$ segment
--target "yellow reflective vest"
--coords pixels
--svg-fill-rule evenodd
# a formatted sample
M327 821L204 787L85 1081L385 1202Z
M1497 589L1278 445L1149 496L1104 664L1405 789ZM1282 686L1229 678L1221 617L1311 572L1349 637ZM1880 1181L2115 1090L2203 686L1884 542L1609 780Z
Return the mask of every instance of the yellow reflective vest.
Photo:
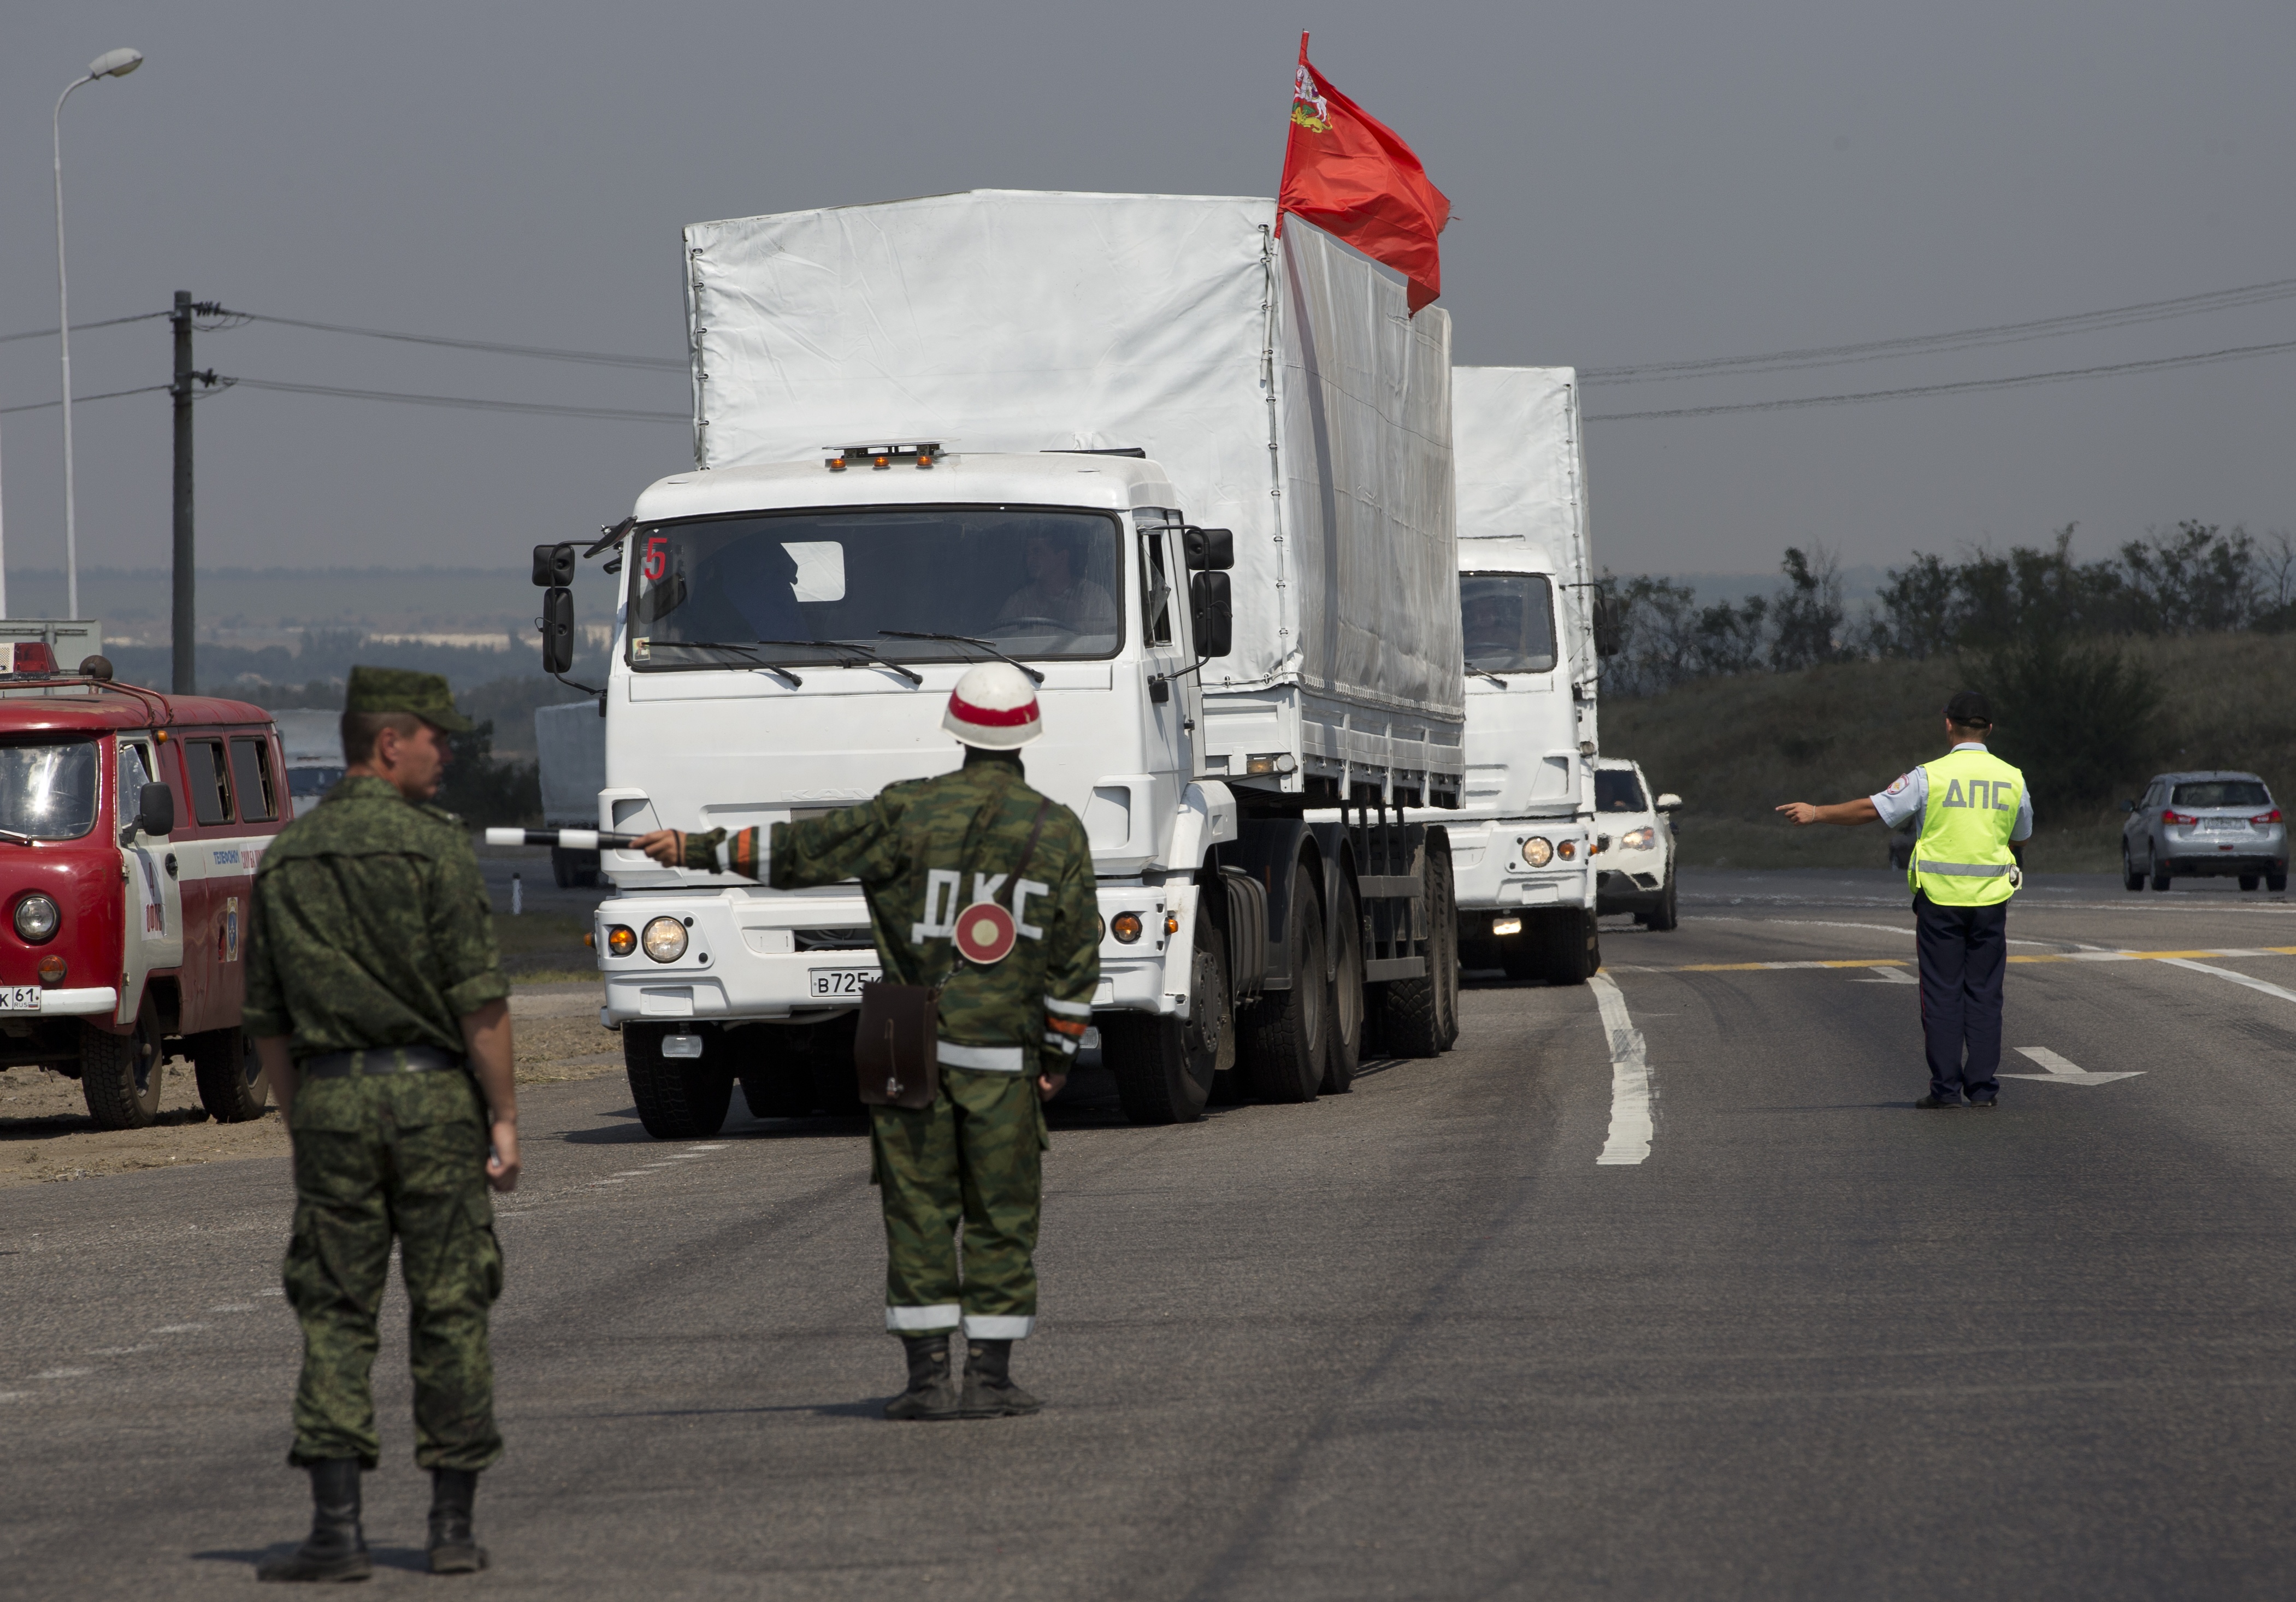
M2014 860L2009 842L2026 789L2021 771L1980 749L1958 749L1923 766L1929 785L1922 828L1908 869L1910 887L1939 905L1982 906L2007 901L2015 890Z

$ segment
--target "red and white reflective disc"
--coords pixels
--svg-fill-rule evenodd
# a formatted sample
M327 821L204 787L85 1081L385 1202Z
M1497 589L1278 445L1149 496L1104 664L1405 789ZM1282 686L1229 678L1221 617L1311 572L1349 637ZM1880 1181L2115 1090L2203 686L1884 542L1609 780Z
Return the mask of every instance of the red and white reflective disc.
M1001 960L1014 947L1016 934L1013 918L1006 910L991 903L980 903L964 908L957 916L955 939L958 951L967 960L980 965L992 965Z

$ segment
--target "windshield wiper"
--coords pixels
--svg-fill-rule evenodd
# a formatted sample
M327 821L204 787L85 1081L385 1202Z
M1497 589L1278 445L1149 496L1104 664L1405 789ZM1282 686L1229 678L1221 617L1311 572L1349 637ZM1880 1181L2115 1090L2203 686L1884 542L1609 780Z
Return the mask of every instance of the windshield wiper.
M980 648L1022 671L1036 683L1041 685L1046 680L1043 673L1011 657L990 642L978 638L950 633L887 630L879 630L880 637L964 643Z
M761 645L785 647L808 647L847 652L855 662L884 666L918 687L923 683L922 677L908 668L869 651L864 648L841 641L760 640L757 643Z
M1470 663L1465 665L1465 671L1469 674L1484 677L1504 688L1508 687L1506 680L1490 670L1480 667Z
M8 843L29 847L36 844L33 837L11 830L0 830L0 839Z
M800 675L779 665L763 660L750 646L728 642L676 640L655 640L650 642L652 648L674 647L730 651L749 658L757 667L772 673L784 680L793 688L802 688L803 680Z

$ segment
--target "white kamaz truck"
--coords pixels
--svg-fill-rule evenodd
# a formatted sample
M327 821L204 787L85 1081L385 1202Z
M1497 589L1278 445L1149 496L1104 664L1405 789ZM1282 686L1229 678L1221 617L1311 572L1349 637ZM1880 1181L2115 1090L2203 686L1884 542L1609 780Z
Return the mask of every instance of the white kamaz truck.
M1608 843L1595 830L1594 771L1597 750L1598 623L1576 376L1572 368L1459 368L1453 372L1453 430L1467 720L1467 774L1461 812L1445 819L1456 876L1460 944L1468 967L1501 967L1512 977L1581 984L1598 969L1595 857Z
M1456 1035L1456 928L1446 828L1467 772L1452 483L1448 319L1438 308L1408 316L1400 282L1293 218L1278 239L1269 200L987 192L698 225L685 234L697 468L656 482L597 546L622 586L606 703L601 831L746 827L808 817L958 764L939 715L969 664L1004 657L1037 679L1046 734L1026 753L1029 779L1082 817L1094 853L1103 936L1094 1018L1125 1110L1136 1122L1193 1120L1215 1093L1295 1101L1347 1090L1370 1032L1393 1054L1433 1056ZM853 1009L877 962L857 885L784 892L606 849L595 946L642 1121L660 1137L716 1130L735 1080L761 1116L850 1105ZM565 548L537 554L546 620L568 618Z

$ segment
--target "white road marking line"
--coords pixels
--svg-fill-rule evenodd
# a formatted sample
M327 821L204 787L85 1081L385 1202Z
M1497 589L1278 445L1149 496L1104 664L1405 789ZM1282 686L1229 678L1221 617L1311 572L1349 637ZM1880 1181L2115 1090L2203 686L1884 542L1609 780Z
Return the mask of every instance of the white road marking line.
M1918 985L1918 979L1900 968L1887 968L1876 967L1862 972L1850 982L1897 985Z
M285 1294L283 1288L273 1287L259 1290L253 1294L260 1297L283 1297Z
M65 1367L43 1371L33 1376L36 1380L51 1380L72 1378L86 1377L94 1372L94 1369L82 1367Z
M1598 1165L1636 1165L1647 1159L1653 1136L1652 1094L1644 1038L1634 1025L1618 985L1600 972L1589 978L1607 1035L1613 1066L1611 1116L1605 1144L1596 1159Z
M615 1176L619 1178L635 1177L643 1177L653 1171L652 1167L633 1171L617 1171Z
M150 1333L160 1335L167 1335L201 1331L210 1328L207 1323L194 1323L176 1324L154 1328Z
M1999 1076L2073 1084L2100 1084L2139 1075L2144 1071L2093 1073L2086 1071L2052 1050L2039 1047L2016 1047L2014 1050L2048 1071L2042 1075L2011 1074Z
M211 1313L230 1313L250 1312L256 1310L253 1303L236 1303L213 1306L206 1310Z
M2185 959L2177 958L2160 959L2168 964L2217 977L2281 1000L2296 1001L2296 992L2234 971ZM2223 955L2248 954L2224 951Z
M156 1346L150 1343L126 1346L118 1346L107 1348L91 1349L89 1356L118 1356L133 1354L155 1350Z

